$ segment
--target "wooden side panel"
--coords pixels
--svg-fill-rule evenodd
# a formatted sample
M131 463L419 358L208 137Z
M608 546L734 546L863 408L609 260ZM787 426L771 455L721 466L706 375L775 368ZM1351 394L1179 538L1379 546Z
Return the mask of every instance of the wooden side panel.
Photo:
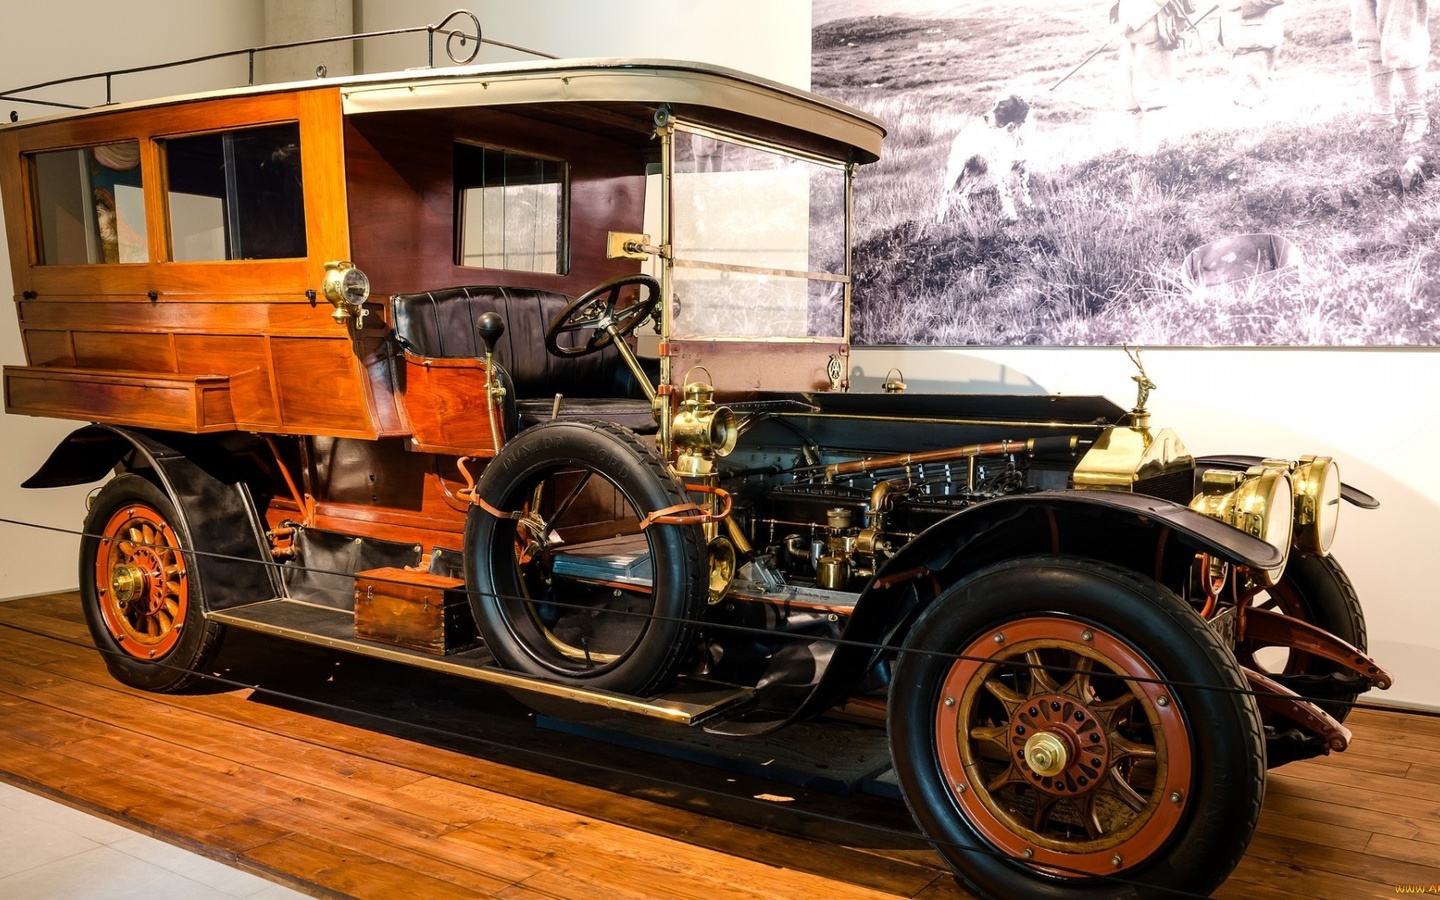
M282 334L294 336L343 337L346 332L331 320L327 302L311 303L299 298L284 298L268 295L241 298L242 302L211 297L187 299L183 302L151 302L142 298L92 296L58 299L25 301L20 304L23 322L27 328L54 329L81 329L99 332L149 332L230 335Z
M487 402L485 363L471 359L426 359L405 354L403 366L403 402L413 434L412 445L418 450L489 458L495 455L495 439L491 405Z
M163 334L106 333L78 330L72 333L77 367L99 369L115 369L154 372L177 372L170 335ZM223 361L214 358L208 371L193 374L213 374L215 366Z
M69 332L61 330L50 331L34 329L25 332L25 342L28 360L31 365L71 367L75 366L75 355Z
M406 433L397 409L384 337L383 307L378 304L360 341L351 342L351 331L331 318L329 304L319 296L326 261L351 257L343 153L343 120L337 88L321 87L252 96L213 99L156 108L105 112L8 130L0 139L7 232L10 237L23 338L30 364L85 369L230 376L228 399L241 426L255 430L362 437ZM280 123L299 122L306 227L306 258L170 263L167 232L168 200L163 151L166 140L176 136ZM29 248L33 226L24 176L23 154L125 140L140 142L150 262L82 265L31 265ZM129 399L142 405L110 413L89 403L90 418L167 427L176 417L162 404L151 421L143 413L143 392ZM78 408L69 396L56 396L48 406L55 410ZM113 396L116 386L102 381L99 396ZM220 412L213 404L199 417L213 420Z
M281 422L271 372L268 340L261 336L229 336L180 334L175 336L177 366L180 372L195 373L222 368L229 374L231 400L239 427L257 427L278 426Z
M183 377L146 373L7 366L3 370L6 413L100 421L125 425L161 428L193 433L234 429L234 416L230 404L228 379L222 376Z
M303 338L275 337L270 340L281 418L287 427L294 423L303 423L304 429L340 436L371 436L373 432L362 392L363 386L357 372L359 365L349 338Z
M344 165L344 138L342 109L338 90L303 92L297 95L297 110L302 122L301 151L305 195L307 246L309 250L308 283L317 288L323 279L325 261L349 259L351 251Z
M29 253L26 240L29 229L26 210L27 205L20 173L18 135L13 131L0 132L0 195L3 199L3 210L7 245L16 300L31 288L30 277Z

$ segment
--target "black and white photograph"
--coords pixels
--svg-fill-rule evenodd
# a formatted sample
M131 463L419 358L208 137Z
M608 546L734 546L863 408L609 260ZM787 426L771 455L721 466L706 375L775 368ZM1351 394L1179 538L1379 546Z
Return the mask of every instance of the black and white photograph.
M814 0L812 88L882 118L889 130L882 161L863 170L857 191L854 330L856 344L1282 346L1433 346L1440 342L1440 259L1433 250L1440 200L1425 181L1434 174L1435 140L1423 118L1423 69L1429 46L1423 22L1409 49L1387 30L1380 52L1389 64L1367 63L1364 24L1352 22L1350 0L1123 0L1117 3L1094 0Z

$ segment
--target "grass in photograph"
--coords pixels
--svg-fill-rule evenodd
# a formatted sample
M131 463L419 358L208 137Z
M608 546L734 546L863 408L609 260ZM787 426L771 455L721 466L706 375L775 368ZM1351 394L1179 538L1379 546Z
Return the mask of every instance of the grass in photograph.
M1052 91L1062 76L1113 35L1101 5L1073 0L956 3L929 16L900 15L913 0L853 0L867 15L818 19L814 35L814 89L879 116L890 128L881 162L862 169L856 201L854 332L858 343L953 344L1440 345L1440 261L1434 249L1440 222L1440 182L1424 183L1435 173L1436 137L1402 148L1394 135L1360 132L1366 100L1361 64L1352 57L1346 0L1294 4L1271 98L1257 110L1237 107L1229 87L1229 51L1217 44L1215 16L1203 19L1187 40L1175 104L1155 124L1166 139L1133 153L1130 117L1118 110L1115 42ZM1032 102L1032 122L1027 140L1035 205L1012 224L1001 222L994 189L974 194L972 212L954 211L939 225L934 217L950 142L963 123L1012 91ZM1188 252L1219 237L1270 232L1295 242L1304 263L1275 277L1196 289L1179 274ZM1405 186L1400 169L1413 156L1420 175ZM834 0L831 17L849 3Z

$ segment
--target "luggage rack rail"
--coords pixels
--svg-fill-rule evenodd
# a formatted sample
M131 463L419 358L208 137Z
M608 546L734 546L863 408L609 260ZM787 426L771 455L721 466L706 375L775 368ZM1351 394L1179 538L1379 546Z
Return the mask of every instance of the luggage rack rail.
M462 65L473 61L484 44L529 54L542 59L557 59L553 54L483 37L478 17L467 9L457 9L435 24L308 39L219 52L156 64L111 70L57 79L0 92L0 100L75 110L93 108L88 106L20 95L53 87L104 79L106 106L113 103L113 81L115 77L162 70L240 56L248 57L248 85L255 85L255 60L258 53L309 46L423 32L427 34L427 68L435 66L435 39L437 34L444 36L446 54L452 62ZM450 23L457 18L468 20L471 31L465 30L465 24L452 28ZM18 121L18 112L11 111L10 122ZM324 77L323 67L317 71L317 77Z

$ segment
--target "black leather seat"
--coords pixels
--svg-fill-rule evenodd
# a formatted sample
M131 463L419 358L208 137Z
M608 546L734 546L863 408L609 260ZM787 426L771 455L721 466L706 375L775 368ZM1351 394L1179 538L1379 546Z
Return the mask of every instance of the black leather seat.
M560 358L545 349L545 335L548 325L572 299L550 291L489 286L462 286L433 291L391 295L395 337L400 346L415 355L434 358L484 358L484 347L477 334L476 321L481 314L491 310L503 316L505 331L495 348L495 360L508 376L520 428L551 420L555 394L561 394L560 418L594 418L612 421L643 434L658 430L644 393L613 345L586 356Z

